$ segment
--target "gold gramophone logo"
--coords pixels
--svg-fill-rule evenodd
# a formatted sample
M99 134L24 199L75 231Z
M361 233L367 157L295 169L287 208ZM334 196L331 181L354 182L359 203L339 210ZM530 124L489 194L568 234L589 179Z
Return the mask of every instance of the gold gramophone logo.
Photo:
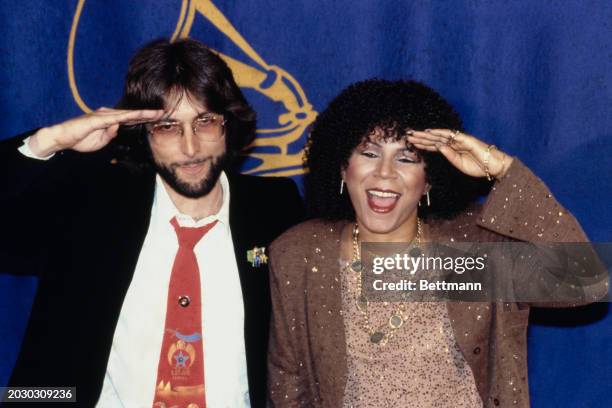
M291 74L280 67L269 64L262 58L236 29L222 12L209 0L182 0L180 14L171 40L188 37L193 26L195 17L199 14L207 20L220 32L237 46L249 63L245 62L216 50L230 67L240 87L253 90L276 104L280 104L282 111L276 115L274 122L263 128L257 129L257 137L250 147L252 151L249 156L253 164L243 171L248 174L283 176L291 176L303 173L302 164L303 149L293 152L289 149L291 145L299 141L308 127L314 120L317 114L308 100L303 89ZM79 0L72 23L68 48L68 71L71 91L76 103L85 112L92 112L80 96L74 71L74 52L77 29L85 0ZM256 104L256 111L261 111Z

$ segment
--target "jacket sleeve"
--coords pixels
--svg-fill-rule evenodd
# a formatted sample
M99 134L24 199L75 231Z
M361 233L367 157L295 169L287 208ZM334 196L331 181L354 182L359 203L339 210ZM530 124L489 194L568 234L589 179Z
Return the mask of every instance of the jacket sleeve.
M0 213L3 218L0 231L0 273L8 273L22 275L36 275L43 259L52 233L58 233L57 226L61 224L62 215L58 210L61 206L60 199L76 176L70 174L71 163L70 154L60 152L48 160L41 160L27 157L18 150L25 138L35 133L35 130L0 142Z
M520 242L514 246L519 248L514 257L512 275L515 295L518 300L525 300L533 306L550 307L564 307L590 303L604 298L608 290L608 273L578 222L555 198L543 181L533 174L518 158L514 158L513 163L505 177L496 182L477 221L477 225Z
M285 290L283 284L288 278L283 273L289 269L283 262L284 255L289 255L273 245L271 249L271 255L269 267L272 305L272 314L268 355L268 406L285 408L298 407L308 407L313 406L304 371L296 359L297 348L291 325L295 323L294 313L291 308L300 303L292 300L292 295Z
M25 139L35 133L39 129L35 129L8 139L0 141L0 187L2 191L0 198L0 205L8 205L12 202L18 202L28 199L36 199L40 201L59 190L61 186L65 186L72 183L76 175L70 171L74 168L76 158L79 154L68 151L60 151L47 160L32 158L28 157L19 151Z

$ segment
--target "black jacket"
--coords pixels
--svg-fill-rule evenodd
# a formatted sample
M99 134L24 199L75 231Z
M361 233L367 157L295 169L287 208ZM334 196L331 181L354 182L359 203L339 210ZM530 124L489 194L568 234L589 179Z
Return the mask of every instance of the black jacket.
M9 385L14 386L76 386L78 406L94 406L100 395L114 333L123 301L131 281L149 223L155 183L155 173L150 169L134 166L128 161L118 160L113 145L97 153L82 154L68 151L59 153L48 161L26 158L17 149L26 135L0 142L0 184L4 189L0 198L0 213L4 218L0 241L0 265L4 271L14 274L38 275L39 284L22 346ZM228 174L230 189L230 223L245 306L245 338L249 384L252 405L256 407L265 405L266 363L270 306L267 264L255 269L247 261L246 252L256 246L268 246L274 238L302 218L302 203L294 183L290 180Z

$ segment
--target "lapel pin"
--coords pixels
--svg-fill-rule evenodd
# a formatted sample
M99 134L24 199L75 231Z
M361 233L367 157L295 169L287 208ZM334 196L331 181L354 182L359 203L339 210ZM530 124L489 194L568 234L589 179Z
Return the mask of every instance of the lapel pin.
M259 267L263 264L267 264L268 258L265 252L265 247L259 247L255 246L252 250L247 251L247 261L255 268Z

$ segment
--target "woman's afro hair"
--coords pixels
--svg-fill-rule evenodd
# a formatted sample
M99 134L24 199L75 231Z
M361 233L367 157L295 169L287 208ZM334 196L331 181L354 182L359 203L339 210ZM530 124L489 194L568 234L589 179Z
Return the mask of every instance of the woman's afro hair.
M305 162L308 171L305 177L306 201L310 217L331 220L355 220L355 214L347 193L339 194L342 169L346 169L350 157L355 148L376 131L383 130L385 140L406 141L406 131L440 128L463 130L460 117L450 104L431 88L419 82L407 80L392 81L379 79L371 79L353 84L341 92L317 118L312 127L306 149ZM430 207L424 200L418 208L418 217L450 219L465 209L481 195L486 194L491 186L490 182L465 175L457 169L440 153L416 150L425 163L426 180L430 185Z

